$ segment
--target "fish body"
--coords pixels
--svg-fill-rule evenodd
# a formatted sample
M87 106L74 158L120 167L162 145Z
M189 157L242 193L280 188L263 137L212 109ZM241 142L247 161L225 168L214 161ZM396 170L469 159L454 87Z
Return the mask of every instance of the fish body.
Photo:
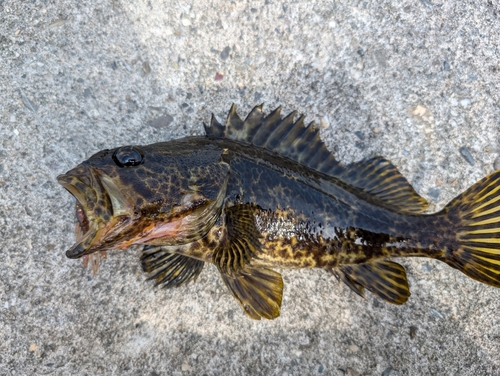
M271 268L319 268L330 270L361 297L366 289L388 302L402 305L410 295L404 267L387 259L391 257L419 256L439 259L480 281L500 288L500 218L498 211L500 172L493 173L456 198L439 213L424 214L428 203L418 195L392 164L379 156L342 167L325 146L313 125L304 126L302 115L296 122L293 113L282 119L279 108L266 116L259 105L242 121L233 105L224 126L213 117L204 137L192 137L144 146L128 146L99 152L69 172L58 177L58 181L76 198L77 243L65 253L71 258L91 258L96 266L96 256L112 249L126 249L133 245L144 245L141 258L143 268L157 283L167 287L178 286L196 278L206 262L215 264L228 288L250 317L272 319L279 316L283 285L281 275Z

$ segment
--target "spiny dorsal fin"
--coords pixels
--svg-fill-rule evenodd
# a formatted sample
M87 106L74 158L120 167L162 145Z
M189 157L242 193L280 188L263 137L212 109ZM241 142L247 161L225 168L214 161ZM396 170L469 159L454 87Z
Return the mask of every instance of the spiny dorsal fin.
M243 122L236 112L236 107L233 103L228 115L225 126L219 123L212 114L211 127L205 126L207 136L215 138L226 138L243 142L267 149L285 157L289 158L316 170L333 176L342 170L339 164L328 150L319 135L318 131L312 122L305 128L303 114L294 122L295 111L283 118L281 116L281 107L279 107L266 116L262 112L263 105L255 106Z
M386 204L402 213L418 214L427 209L428 205L425 199L418 195L406 179L401 174L393 164L381 157L374 157L369 159L356 162L344 167L344 171L336 177L360 189L369 194L376 196Z
M151 276L147 280L156 280L156 285L160 285L165 288L176 287L189 282L191 280L196 281L204 266L204 262L182 255L169 252L160 246L146 246L143 250L141 257L141 262L143 270Z
M364 298L363 288L365 288L377 296L388 302L395 304L402 304L406 302L410 294L408 283L405 270L402 266L394 262L385 260L380 260L362 264L356 264L341 265L333 272L356 293Z

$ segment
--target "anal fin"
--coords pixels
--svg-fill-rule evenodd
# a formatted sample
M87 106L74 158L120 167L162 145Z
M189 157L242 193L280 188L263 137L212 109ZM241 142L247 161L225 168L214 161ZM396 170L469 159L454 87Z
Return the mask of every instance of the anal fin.
M354 264L341 265L333 272L356 293L364 298L363 289L365 288L375 295L388 302L394 304L402 304L406 302L410 295L408 283L404 267L394 262L385 260L381 260L372 262L354 265Z
M179 254L169 252L160 246L146 246L143 250L141 257L142 270L151 275L147 280L155 280L157 285L160 285L165 288L176 287L196 279L203 269L204 262L190 257Z
M280 309L282 300L283 284L282 278L280 274L270 269L250 266L246 265L238 272L231 275L225 274L221 274L223 280L235 298L241 305L246 314L253 319L260 320L261 318L274 319L280 315Z

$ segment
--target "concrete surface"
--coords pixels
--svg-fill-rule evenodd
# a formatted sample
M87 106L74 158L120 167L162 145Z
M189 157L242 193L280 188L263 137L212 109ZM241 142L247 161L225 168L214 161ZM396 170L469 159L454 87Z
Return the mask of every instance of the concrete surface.
M169 291L154 289L139 269L138 250L112 253L95 277L78 262L67 259L63 253L73 242L73 201L54 179L100 149L135 143L144 144L202 132L202 121L208 121L212 111L222 120L233 101L244 115L255 105L265 101L268 110L282 103L285 112L297 109L319 124L323 137L340 161L348 162L379 154L393 161L419 192L437 209L476 181L500 166L499 152L500 92L500 6L497 0L279 1L51 0L0 0L0 369L2 375L52 374L57 375L240 375L500 375L500 290L480 284L436 261L423 259L399 260L407 267L412 295L406 306L391 306L370 295L365 302L323 270L283 271L286 286L281 317L274 321L255 322L247 318L225 288L213 267L206 267L197 283Z

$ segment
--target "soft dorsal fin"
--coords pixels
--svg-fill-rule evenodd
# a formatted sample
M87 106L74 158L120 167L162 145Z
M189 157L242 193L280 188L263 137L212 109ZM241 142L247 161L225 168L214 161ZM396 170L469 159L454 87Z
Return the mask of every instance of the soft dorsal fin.
M313 123L305 127L303 114L294 122L295 111L283 118L281 116L281 106L266 116L262 111L263 105L256 106L243 121L236 112L236 106L233 104L229 112L225 125L220 124L212 114L211 127L205 126L207 137L232 139L267 149L311 168L339 179L368 193L375 196L385 204L397 211L414 214L423 212L428 206L426 200L417 194L408 182L400 173L396 167L382 157L375 157L342 167L326 147Z
M261 147L298 162L318 171L334 176L342 171L339 163L328 150L320 138L319 133L312 122L308 126L304 126L304 116L302 115L294 122L295 111L283 118L281 116L281 107L279 107L266 116L262 112L263 105L255 106L243 122L236 112L236 107L233 103L228 115L225 126L219 123L213 114L210 127L204 126L208 137L231 139Z
M427 200L417 194L413 188L395 166L385 159L381 157L374 157L372 158L356 162L344 167L344 171L340 174L336 176L345 182L363 190L364 192L377 197L386 204L391 207L402 213L417 214L426 210L428 206Z

